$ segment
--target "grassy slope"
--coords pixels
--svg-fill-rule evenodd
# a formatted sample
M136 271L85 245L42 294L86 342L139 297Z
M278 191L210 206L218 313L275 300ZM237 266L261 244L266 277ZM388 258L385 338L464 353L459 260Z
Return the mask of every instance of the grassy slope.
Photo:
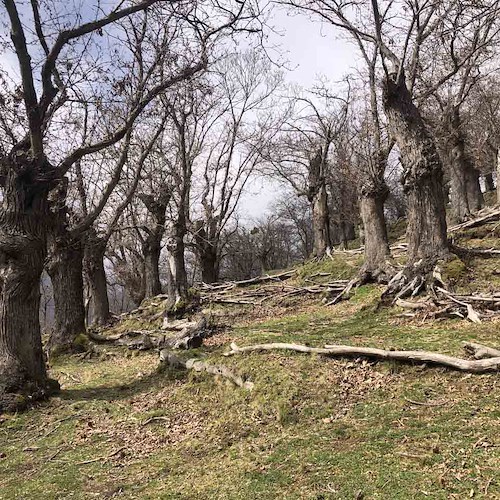
M291 341L320 345L328 341L392 348L422 348L460 355L462 341L472 339L498 346L499 323L470 324L456 319L433 323L402 319L398 310L374 310L379 290L371 286L359 288L352 300L330 308L303 300L260 311L219 307L214 310L221 322L232 326L209 341L206 347L186 354L224 363L249 376L256 386L251 394L207 375L169 371L157 372L157 355L110 350L98 360L60 359L50 371L64 385L60 396L23 414L0 417L0 498L178 498L189 499L360 498L400 499L421 498L500 498L500 458L498 428L500 421L499 375L471 376L435 368L325 359L315 356L269 352L222 358L221 354L232 339L242 344L270 341ZM500 260L492 259L461 264L451 263L446 270L458 289L470 290L480 286L500 289L493 271L500 268ZM327 268L344 278L352 274L359 257L352 257L347 264L340 259L322 264L308 264L301 272L301 279ZM480 244L495 246L496 231L492 227ZM462 243L475 237L463 235Z

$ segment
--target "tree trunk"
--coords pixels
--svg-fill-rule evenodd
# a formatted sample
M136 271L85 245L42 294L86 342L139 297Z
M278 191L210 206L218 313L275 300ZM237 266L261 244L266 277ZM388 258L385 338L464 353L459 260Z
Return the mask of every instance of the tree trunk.
M467 195L469 203L470 210L474 212L479 211L483 206L484 202L484 198L481 190L480 183L480 174L478 170L471 165L469 165L466 171L467 187Z
M144 276L145 298L150 298L162 293L159 269L159 262L161 251L161 235L157 235L154 232L147 237L143 246L144 264Z
M313 236L313 256L319 258L323 257L331 247L330 226L329 218L328 201L326 186L323 183L313 197L312 204L312 214Z
M54 328L50 336L47 348L51 355L81 350L82 346L79 336L85 333L85 312L83 282L83 251L80 239L72 238L64 227L59 227L56 233L49 236L49 257L47 265L47 271L51 279L53 292L54 306Z
M203 283L215 283L218 279L218 258L217 253L212 245L207 245L207 247L204 251L202 256L200 256L201 275Z
M0 218L0 411L13 411L25 407L28 402L45 397L56 389L57 383L50 381L47 377L42 347L39 317L40 297L40 280L43 269L46 252L47 228L50 222L47 199L49 188L47 180L38 180L38 168L30 158L17 151L16 164L10 166L5 180Z
M200 220L195 223L195 227L194 236L196 248L196 252L201 271L201 276L202 282L210 284L216 282L218 278L219 257L217 250L217 219L208 217L205 221ZM205 224L208 228L208 232L205 228Z
M387 185L383 182L379 187L366 185L362 187L360 199L360 210L363 223L364 247L364 262L361 280L364 282L370 281L381 282L388 282L391 276L393 270L390 261L391 257L388 240L387 230L384 213L384 204L389 192Z
M494 186L493 176L492 172L488 172L490 173L485 174L484 178L485 182L485 187L487 192L491 192L495 190L495 184Z
M107 282L104 262L104 258L106 246L106 241L102 240L93 231L87 235L87 239L84 250L84 270L87 283L90 293L90 310L91 324L104 325L108 323L111 315L110 313L109 300L107 290Z
M187 232L181 216L181 220L175 223L167 242L168 257L168 261L171 277L171 286L169 292L171 295L170 300L175 304L185 300L188 294L188 286L187 275L185 265L185 250L184 237Z
M500 147L497 152L496 176L496 181L497 201L497 205L500 205Z
M400 152L404 171L402 180L408 203L408 227L407 232L409 267L422 259L424 263L433 265L436 261L449 253L443 189L443 168L435 144L427 129L417 108L413 102L405 82L403 74L399 81L395 81L395 74L386 78L383 97L384 107L388 120L391 133L395 139Z
M446 146L449 150L448 154L445 154L449 161L448 169L450 178L452 218L455 222L460 223L470 218L472 207L470 206L468 192L468 178L467 176L468 164L466 156L464 139L461 130L461 123L459 110L458 106L453 106L445 114L445 118L449 132L448 137L449 142Z

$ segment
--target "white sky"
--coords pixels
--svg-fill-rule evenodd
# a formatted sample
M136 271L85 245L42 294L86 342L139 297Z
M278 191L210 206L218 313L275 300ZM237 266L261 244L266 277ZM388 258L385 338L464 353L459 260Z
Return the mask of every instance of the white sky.
M277 46L280 55L290 62L286 65L291 69L286 74L286 80L307 89L313 86L320 77L324 77L333 84L343 79L345 75L352 72L358 60L356 48L346 40L339 38L330 25L314 21L304 15L295 15L289 14L284 10L277 10L271 22L276 30L277 34L271 36L269 41L271 46ZM257 179L251 183L242 197L239 211L244 219L251 220L263 215L270 204L275 198L281 189L279 185L267 179Z

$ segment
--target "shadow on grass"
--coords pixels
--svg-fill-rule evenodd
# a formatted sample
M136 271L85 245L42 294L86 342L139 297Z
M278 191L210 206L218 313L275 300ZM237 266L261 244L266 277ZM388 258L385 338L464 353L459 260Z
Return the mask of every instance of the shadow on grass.
M75 389L64 389L60 391L59 396L62 400L76 401L93 400L112 401L125 399L138 394L149 392L154 388L161 389L170 382L181 380L185 380L189 372L167 368L159 367L156 371L127 384L105 385L99 387Z

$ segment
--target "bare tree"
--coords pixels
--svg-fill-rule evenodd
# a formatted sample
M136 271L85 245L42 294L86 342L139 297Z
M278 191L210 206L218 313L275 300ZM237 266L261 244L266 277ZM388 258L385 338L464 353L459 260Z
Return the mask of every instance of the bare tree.
M499 26L497 20L498 14L495 9L472 9L464 4L457 3L450 11L433 38L435 42L421 55L421 64L425 66L417 83L416 98L422 102L425 110L437 123L434 129L437 133L440 151L450 179L452 215L455 221L461 222L470 217L471 213L481 208L483 203L482 193L479 183L479 170L474 166L466 143L468 136L463 114L472 91L487 75L486 66L493 57L492 46L497 37ZM431 112L436 102L438 106L438 113Z
M312 208L313 242L313 256L320 258L330 251L332 243L327 184L329 171L331 167L330 156L332 145L335 139L345 125L349 100L331 96L321 88L309 95L293 98L291 110L287 112L288 116L284 121L280 131L273 139L264 151L267 166L264 171L291 187L298 196L306 196Z
M202 281L209 283L218 280L218 270L224 245L223 237L225 228L234 214L249 179L262 159L260 152L274 132L274 119L272 111L275 106L275 95L282 83L281 74L273 69L271 63L265 55L258 51L247 51L240 54L233 54L222 61L215 69L213 86L217 89L210 97L212 101L203 125L198 132L202 138L200 146L203 150L200 160L202 170L200 202L201 208L199 215L193 214L194 220L192 230L195 251L198 257Z
M10 95L2 103L9 108L4 117L22 117L8 127L5 120L1 126L10 149L4 148L1 161L3 196L0 217L1 287L0 328L0 409L14 409L27 401L20 393L34 399L45 396L54 386L47 379L40 335L39 310L39 283L47 250L46 241L51 219L49 209L49 194L77 162L87 155L102 151L123 139L141 114L156 97L177 83L190 78L206 67L211 43L227 31L232 31L243 17L248 27L256 12L248 10L247 4L193 6L147 0L133 3L126 8L121 1L101 17L79 24L80 20L89 18L87 12L70 11L67 15L50 18L51 11L40 12L38 1L31 2L31 10L23 7L26 18L22 23L19 6L14 0L4 0L4 5L10 26L12 42L5 45L13 50L19 64L20 80L13 87L2 90ZM157 25L169 25L169 20L186 20L177 40L182 41L190 29L190 47L176 60L169 59L166 48L159 50L167 59L160 57L161 64L155 65L153 71L156 75L112 131L99 129L99 120L94 120L96 133L93 142L77 145L79 133L75 141L70 135L69 109L74 105L72 88L78 87L74 77L79 77L86 64L72 65L90 55L89 48L95 37L105 36L111 47L116 39L114 30L120 21L130 16L150 15L153 11L160 18ZM96 62L101 83L107 88L101 92L118 95L115 83ZM14 109L16 88L22 97L24 111ZM55 134L66 131L66 145L55 139ZM94 104L94 116L98 119L101 103ZM82 92L91 87L84 83L78 88ZM32 65L32 53L37 63Z

